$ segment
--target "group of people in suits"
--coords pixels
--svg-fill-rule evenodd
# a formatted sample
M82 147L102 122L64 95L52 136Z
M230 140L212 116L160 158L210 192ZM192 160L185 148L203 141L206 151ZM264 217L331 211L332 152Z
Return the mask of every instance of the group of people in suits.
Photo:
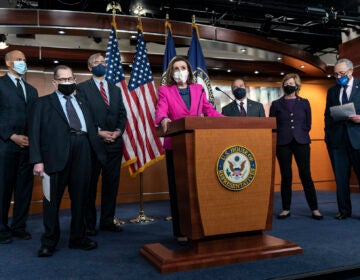
M122 137L127 119L120 88L105 81L106 65L103 54L97 53L88 58L88 68L92 75L90 79L77 85L73 70L64 64L54 68L53 81L54 93L38 98L37 90L23 79L27 70L26 59L22 52L15 50L4 55L8 72L0 80L0 244L12 243L12 238L31 239L31 234L25 229L32 193L33 175L41 176L44 186L49 188L43 199L43 219L45 231L41 238L41 246L38 252L38 257L48 257L53 255L60 238L59 213L60 204L66 185L70 194L72 218L71 222L69 248L89 250L97 248L97 242L88 237L98 235L95 203L97 184L101 172L102 176L101 209L99 226L100 230L116 232L122 231L121 227L114 223L116 200L120 177L120 168L122 153ZM349 59L339 59L334 68L334 76L338 84L328 90L325 114L325 138L336 180L339 213L334 217L339 220L352 216L349 183L351 164L360 180L360 80L352 76L353 66ZM288 74L283 78L282 85L284 96L273 102L270 108L270 116L277 118L277 144L276 155L280 166L282 209L277 218L284 219L290 216L292 173L291 165L293 155L297 164L312 218L320 221L323 217L318 208L316 193L310 170L310 150L311 108L308 100L300 97L301 81L297 74ZM156 107L155 122L166 132L171 121L188 116L216 116L265 117L263 105L247 98L245 80L235 79L232 84L232 91L235 99L222 109L221 114L208 102L204 88L195 82L189 61L182 56L175 56L169 64L164 85L158 88L159 99ZM186 244L188 240L180 231L179 217L171 139L166 137L164 143L174 234L180 244ZM343 120L334 120L329 108L353 101L356 113ZM12 195L14 199L12 222L10 226L8 216Z
M24 239L31 239L31 234L25 230L33 186L33 175L42 176L44 192L43 205L43 220L45 231L41 238L41 246L38 252L38 257L48 257L53 255L60 238L59 211L61 200L67 185L71 201L71 217L69 248L89 250L97 248L97 242L88 237L98 234L96 227L96 210L95 206L97 182L102 170L102 200L100 222L100 230L116 232L122 231L121 227L114 222L117 192L120 178L120 168L122 153L122 137L127 119L120 88L105 81L106 62L100 52L89 57L88 66L92 76L89 80L77 85L72 69L65 65L55 66L52 83L55 92L39 98L36 89L25 82L23 76L27 70L25 55L19 51L10 51L5 57L8 73L0 79L0 115L1 121L0 164L0 244L11 243L13 237ZM12 193L14 193L14 209L11 227L7 224Z

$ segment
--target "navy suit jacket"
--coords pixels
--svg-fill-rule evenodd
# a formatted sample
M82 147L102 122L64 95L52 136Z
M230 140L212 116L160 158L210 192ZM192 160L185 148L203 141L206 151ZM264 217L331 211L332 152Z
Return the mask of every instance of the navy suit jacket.
M68 121L59 101L57 94L53 93L42 97L37 100L32 107L29 125L30 155L30 163L44 163L45 172L49 174L63 170L70 157L70 127ZM78 100L78 103L83 113L85 119L88 136L91 146L95 152L100 162L104 163L106 159L106 152L98 136L96 127L93 121L90 111L84 103Z
M335 85L328 90L326 103L325 114L325 140L330 147L335 148L346 145L344 138L346 132L354 149L360 149L360 124L355 123L349 120L339 121L334 121L330 114L330 107L340 105L339 99L341 87L340 85ZM350 95L349 102L353 102L355 107L356 114L360 115L360 79L354 78L353 86L352 91Z
M246 116L249 117L265 117L265 113L263 105L261 103L248 99L247 100L247 112ZM222 114L226 116L240 116L240 112L237 104L235 100L230 103L222 108Z
M108 82L108 84L110 107L108 110L98 88L95 83L92 78L77 85L78 93L79 98L85 101L88 105L91 111L96 126L102 130L114 131L119 128L122 134L125 129L127 118L126 110L124 104L122 100L122 94L120 88ZM116 139L114 143L103 143L108 151L122 151L122 138L121 136Z
M24 81L25 88L27 97L25 102L25 97L20 93L14 83L8 75L0 76L0 151L5 151L21 149L21 148L9 139L13 134L26 135L28 134L27 130L29 113L31 106L38 97L38 92L34 87Z
M286 101L284 97L281 98L272 102L270 109L270 117L276 117L277 127L277 145L287 145L294 139L301 144L309 144L311 141L309 136L309 132L311 128L311 108L308 100L297 96L295 99L295 103L292 111L290 111L286 105Z

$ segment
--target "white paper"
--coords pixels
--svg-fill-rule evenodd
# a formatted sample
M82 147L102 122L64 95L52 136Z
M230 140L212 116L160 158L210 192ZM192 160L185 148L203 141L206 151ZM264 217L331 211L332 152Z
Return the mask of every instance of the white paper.
M42 185L44 197L50 202L50 176L48 175L44 172L42 178Z
M330 114L335 121L345 120L348 119L349 116L352 115L356 114L354 103L351 103L353 102L342 105L334 106L330 107Z

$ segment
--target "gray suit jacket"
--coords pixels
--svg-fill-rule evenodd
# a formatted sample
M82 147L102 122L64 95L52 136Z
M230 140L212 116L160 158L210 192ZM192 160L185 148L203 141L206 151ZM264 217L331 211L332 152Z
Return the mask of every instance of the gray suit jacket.
M265 117L265 113L263 105L261 103L248 99L247 100L247 112L246 116L249 117ZM240 112L237 104L235 100L229 104L223 107L222 110L222 114L226 116L240 116Z

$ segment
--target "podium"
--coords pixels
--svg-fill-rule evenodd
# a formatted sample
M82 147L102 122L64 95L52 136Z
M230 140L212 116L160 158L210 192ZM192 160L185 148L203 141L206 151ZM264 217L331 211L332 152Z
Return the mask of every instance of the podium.
M139 252L147 259L162 273L166 273L254 260L284 256L302 253L302 249L295 243L267 235L262 232L272 228L276 137L276 122L274 118L207 117L187 117L170 123L167 133L163 134L158 129L158 136L171 136L173 143L173 153L180 220L180 227L182 234L186 235L190 240L188 248L173 250L167 248L159 243L144 245Z

